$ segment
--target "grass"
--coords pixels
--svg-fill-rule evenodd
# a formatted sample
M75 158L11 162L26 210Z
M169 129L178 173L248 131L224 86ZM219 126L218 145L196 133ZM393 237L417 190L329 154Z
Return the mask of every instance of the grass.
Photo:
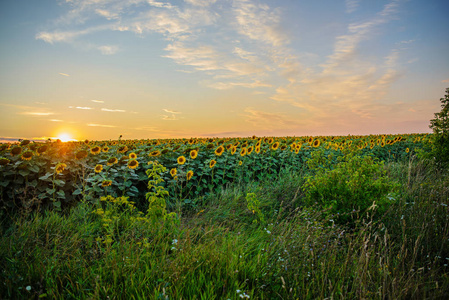
M359 215L355 227L336 224L324 213L302 205L305 169L302 173L291 173L286 170L274 181L228 186L220 193L195 200L195 206L181 210L180 222L140 222L135 217L135 212L124 210L117 215L112 242L106 242L103 224L90 204L82 203L64 213L50 211L35 213L27 211L11 216L3 216L0 246L0 298L12 299L45 298L84 299L88 298L133 299L312 299L320 298L357 299L433 299L442 298L449 293L449 172L436 170L424 161L412 160L405 163L385 164L389 177L401 183L400 197L380 219L369 215ZM247 208L246 193L255 193L260 201L260 210L265 218L263 222Z

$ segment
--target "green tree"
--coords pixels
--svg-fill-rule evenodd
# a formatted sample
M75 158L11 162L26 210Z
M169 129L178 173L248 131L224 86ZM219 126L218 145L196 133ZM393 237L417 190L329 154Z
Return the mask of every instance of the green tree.
M446 90L446 95L442 98L440 100L442 104L441 106L442 108L440 112L435 114L435 118L431 120L430 119L431 125L428 127L432 128L434 135L433 134L431 155L434 157L436 162L439 167L447 167L449 164L449 87Z

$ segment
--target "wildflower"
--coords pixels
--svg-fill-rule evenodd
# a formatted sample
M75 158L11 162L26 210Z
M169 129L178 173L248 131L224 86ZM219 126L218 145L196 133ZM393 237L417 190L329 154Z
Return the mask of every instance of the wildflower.
M198 151L196 150L192 150L191 149L190 154L191 159L195 159L198 155Z
M118 161L118 159L114 157L112 157L108 159L107 164L109 166L116 164Z
M29 150L25 152L24 152L21 157L22 160L31 160L31 159L33 156L33 152Z
M58 174L62 173L67 166L65 163L58 163L55 168L55 173Z
M112 185L112 181L110 180L104 180L102 183L102 187L107 187Z
M193 177L194 173L191 169L189 172L188 171L186 176L188 181Z
M239 164L240 167L243 163L242 161L239 161L238 165Z
M138 161L133 159L134 160L130 160L128 163L128 168L131 169L135 169L137 168L139 164Z
M175 177L177 173L177 169L176 168L172 168L170 171L170 175L173 177Z
M215 151L215 153L217 156L221 156L222 155L224 151L224 147L223 146L219 146Z
M94 146L96 147L91 148L91 151L90 149L91 154L96 155L100 153L101 152L101 148L98 146Z
M103 165L99 164L98 163L94 169L96 173L100 173L103 169Z
M129 154L129 158L132 159L136 159L137 158L137 154L136 154L133 152Z
M276 142L272 144L271 147L272 150L277 150L279 146L279 142Z
M406 148L405 152L408 153L409 153L410 149L408 148Z
M216 161L212 159L209 164L209 168L211 168L211 169L215 166L217 162Z
M317 139L315 141L314 139L312 146L316 148L317 147L319 147L321 142L319 141L321 140Z
M186 162L186 158L183 156L181 156L177 158L177 163L181 165L182 165Z

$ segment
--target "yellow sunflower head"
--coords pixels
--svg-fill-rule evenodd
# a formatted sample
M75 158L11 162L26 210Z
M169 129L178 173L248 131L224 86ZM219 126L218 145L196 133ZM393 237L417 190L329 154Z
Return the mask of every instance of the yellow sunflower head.
M102 151L104 152L108 152L109 151L109 147L105 146L106 147L103 147Z
M78 159L82 159L87 157L88 153L86 150L81 150L77 152L75 156L77 160Z
M112 157L108 159L107 164L109 166L116 164L118 161L118 159L114 157Z
M100 153L101 152L101 148L98 146L94 146L96 147L91 148L91 151L90 149L91 154L96 155Z
M312 146L316 148L317 147L319 147L321 143L319 139L315 139L313 142Z
M128 147L125 145L121 145L123 146L119 146L117 149L117 152L120 153L124 153L128 151Z
M170 175L173 177L175 177L177 173L177 169L176 168L172 168L170 171Z
M279 146L279 142L276 142L272 144L271 147L272 150L277 150Z
M24 160L31 160L31 159L33 156L33 152L29 150L27 151L26 151L22 154L21 159Z
M211 168L211 169L215 166L217 162L216 161L212 159L209 164L209 168Z
M0 165L3 166L9 164L10 160L6 158L2 157L0 159Z
M98 163L95 167L95 169L94 169L96 173L100 173L103 169L103 165L99 164Z
M255 147L255 151L258 155L260 153L261 149L260 145Z
M183 156L179 156L177 159L177 163L180 165L182 165L186 162L186 158Z
M250 155L252 152L254 148L252 147L254 146L251 146L247 148L247 155Z
M194 173L191 169L190 171L187 172L186 177L188 181L193 177Z
M220 147L216 148L215 153L217 156L221 156L222 155L224 151L224 147L222 146L218 146Z
M191 149L190 154L191 159L195 159L198 155L198 151L196 150L192 150Z
M104 180L102 183L102 187L107 187L112 185L112 181L110 180Z
M47 151L48 147L47 145L44 145L42 146L37 149L37 153L40 154L45 153L43 152Z
M239 161L238 165L239 164L240 167L243 163L242 161Z
M232 146L231 151L231 155L234 155L237 150L237 147L236 146Z
M405 152L408 153L409 153L410 149L408 148L406 148Z
M22 150L23 149L19 146L14 146L16 147L12 148L10 154L13 156L21 154Z
M130 153L128 157L130 158L128 159L136 159L137 158L137 154L133 152L131 153Z
M246 155L247 153L247 149L245 148L241 148L240 152L240 156L242 156L242 157Z
M62 173L67 166L65 163L58 163L55 168L55 173L58 174Z
M128 164L127 164L129 169L135 169L137 168L139 164L137 160L131 159L133 160L129 160Z

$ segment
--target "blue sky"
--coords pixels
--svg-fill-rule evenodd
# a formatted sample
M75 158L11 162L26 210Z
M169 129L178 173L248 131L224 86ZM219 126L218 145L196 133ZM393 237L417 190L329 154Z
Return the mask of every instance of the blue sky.
M121 134L126 138L158 138L204 136L235 136L334 135L429 132L429 121L439 109L439 101L449 83L449 21L445 14L449 9L449 1L392 0L388 1L334 0L312 1L277 0L158 0L111 0L23 1L1 1L0 61L0 105L3 116L0 120L0 136L4 139L56 137L64 132L76 139L115 139Z

